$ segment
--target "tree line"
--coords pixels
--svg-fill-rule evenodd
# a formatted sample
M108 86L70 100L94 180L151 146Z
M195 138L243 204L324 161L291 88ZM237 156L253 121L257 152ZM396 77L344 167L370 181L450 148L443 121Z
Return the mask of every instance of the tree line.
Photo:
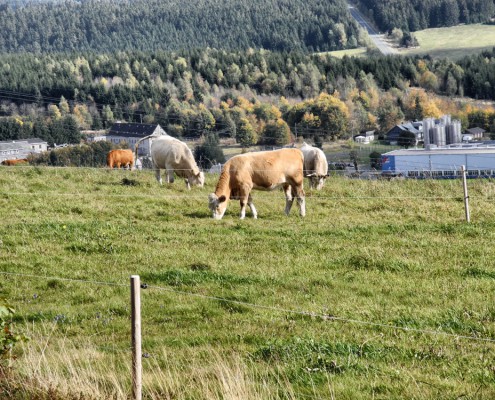
M320 141L346 138L367 130L375 130L382 135L399 122L449 113L462 121L463 127L480 126L489 131L493 130L493 114L490 110L480 111L452 100L443 100L433 94L449 97L468 95L474 98L495 99L495 50L466 58L457 62L416 57L401 57L335 58L324 54L315 55L299 52L242 51L228 52L224 50L206 49L176 52L122 52L103 54L52 54L46 55L0 54L0 140L40 137L51 143L78 143L85 130L108 129L116 120L132 122L158 123L172 136L200 138L214 135L219 138L232 138L245 147L253 145L283 145L300 136Z
M326 51L356 47L361 38L357 25L350 17L344 0L248 0L228 0L224 1L206 0L199 2L192 0L134 0L28 1L20 3L9 0L0 0L0 52L32 52L36 53L78 51L96 51L100 52L136 50L148 51L189 49L210 47L228 49L262 48L272 50L283 50Z
M17 105L36 98L39 104L53 99L57 103L62 96L70 102L88 103L91 111L96 107L101 116L95 123L104 125L107 112L106 106L111 106L114 114L119 119L134 113L138 121L147 115L156 113L155 103L162 107L166 106L172 98L198 104L213 96L217 96L228 90L251 91L268 96L272 95L303 99L315 96L322 92L333 93L345 80L358 79L361 73L370 74L378 87L383 90L408 86L420 86L437 93L453 96L467 96L478 99L495 99L495 50L485 52L456 61L431 59L427 57L392 57L372 56L360 58L346 57L339 59L326 54L310 54L302 52L280 52L263 50L231 51L212 49L198 49L173 52L133 52L50 54L39 55L25 54L0 54L0 99L8 100ZM0 109L1 114L9 111Z
M357 0L359 7L367 16L371 18L382 31L392 31L395 27L407 32L417 31L429 28L454 26L462 23L467 24L489 22L495 15L495 0L396 0L392 1L388 0Z

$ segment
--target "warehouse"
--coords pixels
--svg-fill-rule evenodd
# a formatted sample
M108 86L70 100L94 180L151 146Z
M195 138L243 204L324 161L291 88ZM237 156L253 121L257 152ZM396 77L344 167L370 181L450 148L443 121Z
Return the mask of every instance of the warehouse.
M411 178L454 178L460 176L460 169L463 164L467 171L467 176L472 178L479 177L495 177L495 145L479 143L480 144L458 144L440 147L433 147L429 149L408 149L391 151L382 155L382 174L386 176L403 176Z

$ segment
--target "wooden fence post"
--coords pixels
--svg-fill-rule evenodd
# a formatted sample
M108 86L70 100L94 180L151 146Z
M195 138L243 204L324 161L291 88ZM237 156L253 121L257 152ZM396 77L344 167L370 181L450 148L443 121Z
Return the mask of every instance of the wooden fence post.
M466 173L466 169L464 165L462 165L461 167L463 186L464 196L465 214L466 220L469 224L470 220L469 199L467 185Z
M131 318L132 328L131 327L132 341L132 400L142 400L142 359L141 336L141 317L140 284L140 278L137 274L130 277L131 285Z

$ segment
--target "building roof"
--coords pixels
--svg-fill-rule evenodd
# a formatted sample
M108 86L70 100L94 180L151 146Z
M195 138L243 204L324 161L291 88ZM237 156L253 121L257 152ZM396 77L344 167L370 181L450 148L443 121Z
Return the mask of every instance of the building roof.
M397 126L397 127L403 131L408 131L417 134L421 132L419 128L419 125L415 126L414 124L410 122L407 122Z
M8 150L24 148L30 148L30 145L35 144L47 144L47 142L39 138L31 138L27 139L14 140L4 141L0 141L0 148L3 150Z
M158 124L150 124L128 123L115 123L111 128L107 135L108 136L133 137L144 137L153 134L159 126Z
M387 132L386 137L390 139L397 138L400 136L401 132L409 132L413 133L417 136L421 134L422 132L422 123L414 122L404 122L404 123L396 125Z
M21 142L21 141L17 142L0 142L0 150L11 150L26 149L30 149L30 145L25 141Z
M472 128L466 129L466 133L467 132L471 134L481 134L485 132L485 130L479 127L474 127Z
M46 141L39 138L31 138L26 141L30 144L38 144L47 143Z

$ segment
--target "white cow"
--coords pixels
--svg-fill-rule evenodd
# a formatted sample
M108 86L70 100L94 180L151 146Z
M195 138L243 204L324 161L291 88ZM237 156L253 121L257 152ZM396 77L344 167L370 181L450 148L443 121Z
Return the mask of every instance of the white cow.
M161 169L165 169L167 176L167 183L174 183L174 172L178 176L184 178L188 189L193 185L203 187L205 179L204 174L199 168L189 147L183 142L169 135L150 135L139 140L135 146L136 158L137 156L138 147L140 142L147 139L152 139L151 144L151 158L157 181L162 185Z
M222 219L230 199L239 199L241 207L240 218L245 219L246 204L250 207L253 217L257 219L257 213L252 200L251 189L266 190L273 190L279 187L283 187L286 198L285 214L289 214L293 201L296 196L299 207L300 215L305 217L305 195L303 187L303 153L298 149L283 148L279 150L248 153L235 156L228 160L224 165L214 192L209 195L209 207L212 212L214 219Z
M316 188L317 190L321 190L324 184L325 180L328 176L328 163L325 155L323 151L316 147L311 146L304 142L303 143L300 149L303 153L304 157L304 176L309 178L310 182L310 188Z

